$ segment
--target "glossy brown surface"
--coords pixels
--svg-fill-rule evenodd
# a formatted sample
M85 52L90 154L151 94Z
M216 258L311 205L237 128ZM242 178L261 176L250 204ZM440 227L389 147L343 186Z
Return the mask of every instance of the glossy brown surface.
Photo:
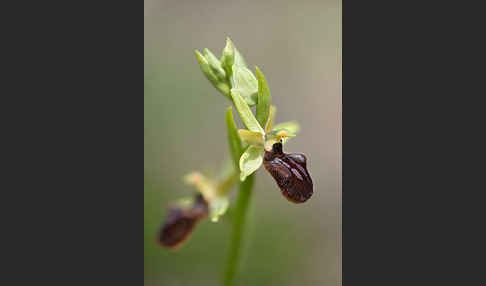
M304 154L298 153L285 153L283 152L281 143L274 143L271 151L265 151L264 159L263 163L265 168L275 180L280 189L282 194L290 201L296 203L302 203L308 200L313 195L313 183L309 173L306 167L306 158Z
M208 204L200 194L198 194L194 204L191 209L183 209L180 207L169 207L168 214L166 220L162 226L158 238L161 245L170 249L175 249L182 245L182 243L186 241L193 230L198 221L208 215Z

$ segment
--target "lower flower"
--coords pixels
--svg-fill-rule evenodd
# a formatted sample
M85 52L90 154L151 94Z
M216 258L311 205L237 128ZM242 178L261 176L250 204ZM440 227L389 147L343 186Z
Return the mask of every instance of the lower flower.
M158 240L161 246L171 249L176 249L182 245L189 237L197 223L208 215L208 204L201 194L197 194L193 204L189 209L185 209L181 206L173 206L169 208L166 220L162 226L158 238Z

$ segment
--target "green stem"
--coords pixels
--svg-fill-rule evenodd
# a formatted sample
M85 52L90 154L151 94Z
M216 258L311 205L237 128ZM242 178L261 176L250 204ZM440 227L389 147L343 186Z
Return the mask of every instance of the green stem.
M224 285L229 286L233 285L234 279L237 273L241 256L241 252L243 247L242 242L245 226L246 217L254 182L254 175L249 175L244 182L240 182L233 220L233 230L230 251L224 279Z

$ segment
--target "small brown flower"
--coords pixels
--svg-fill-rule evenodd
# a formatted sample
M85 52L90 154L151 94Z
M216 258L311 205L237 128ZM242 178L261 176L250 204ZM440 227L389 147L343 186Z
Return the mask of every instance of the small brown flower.
M306 158L304 154L298 153L284 153L282 149L282 142L273 144L271 151L265 151L263 163L265 168L275 180L285 198L294 203L302 203L308 200L313 195L313 183L309 173L306 167Z
M176 249L182 245L189 237L198 221L208 215L208 204L200 193L196 197L194 204L190 209L184 209L179 206L173 206L169 208L167 217L165 223L163 224L159 234L159 243L163 246L170 249Z

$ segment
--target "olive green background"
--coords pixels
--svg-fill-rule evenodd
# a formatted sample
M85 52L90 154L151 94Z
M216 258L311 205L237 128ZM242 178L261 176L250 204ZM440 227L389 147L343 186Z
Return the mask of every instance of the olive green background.
M195 49L209 48L219 57L227 35L231 38L253 71L256 64L263 72L270 86L272 102L277 108L276 123L296 119L301 125L301 132L284 147L285 152L304 152L308 158L308 167L314 182L315 193L308 202L298 205L288 202L280 193L273 179L262 168L257 171L244 254L237 285L341 285L341 160L340 1L171 1L145 0L144 73L144 285L219 285L228 250L230 234L230 220L223 218L218 224L206 220L199 224L186 244L177 251L168 251L159 247L155 242L157 231L165 217L168 203L193 193L194 189L182 183L182 176L191 171L198 170L217 173L228 153L224 117L229 101L215 90L201 73L194 54Z

